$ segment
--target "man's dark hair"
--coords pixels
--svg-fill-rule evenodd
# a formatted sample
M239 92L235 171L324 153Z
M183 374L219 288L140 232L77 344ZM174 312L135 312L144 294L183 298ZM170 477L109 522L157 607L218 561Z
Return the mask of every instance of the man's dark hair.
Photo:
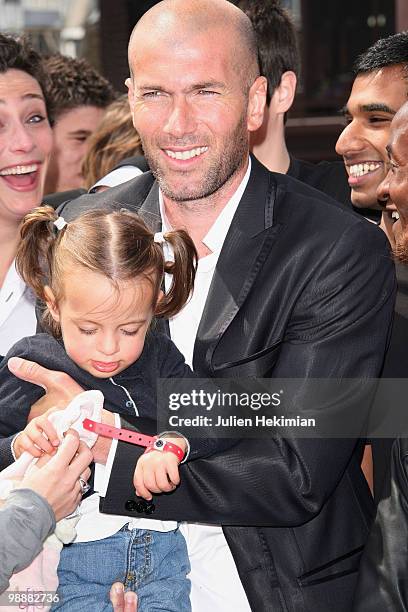
M384 38L377 41L367 50L358 57L354 65L354 74L356 75L380 70L382 68L397 65L402 65L406 78L408 78L408 31L404 31Z
M50 106L45 84L46 80L45 72L42 63L42 57L34 49L31 45L28 40L23 37L18 37L11 35L0 33L0 73L4 73L11 69L20 70L26 73L36 80L40 86L44 95L48 112L50 112Z
M268 84L267 102L268 107L275 89L279 86L283 73L287 71L293 71L298 78L300 70L300 57L294 25L287 11L275 0L235 0L232 2L247 15L251 21L257 37L259 60L261 74L267 78Z
M43 64L47 74L46 83L46 89L53 106L53 113L55 121L64 112L80 106L89 105L105 109L117 96L111 84L103 77L84 59L71 58L60 54L56 54L44 59Z

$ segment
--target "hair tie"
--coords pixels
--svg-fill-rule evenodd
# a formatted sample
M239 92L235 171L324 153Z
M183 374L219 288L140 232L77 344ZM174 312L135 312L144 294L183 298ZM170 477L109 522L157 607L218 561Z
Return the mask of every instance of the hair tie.
M63 229L67 224L67 223L63 217L61 216L59 216L53 223L59 231Z
M154 235L153 239L155 243L162 244L166 242L166 239L163 232L156 232Z

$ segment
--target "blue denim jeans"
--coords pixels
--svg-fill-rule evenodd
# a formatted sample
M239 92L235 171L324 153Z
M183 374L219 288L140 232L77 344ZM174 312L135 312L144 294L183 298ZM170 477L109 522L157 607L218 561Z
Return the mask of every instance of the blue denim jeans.
M113 536L97 541L67 545L63 548L58 569L60 603L53 606L52 610L62 612L105 612L113 609L109 599L109 593L112 583L119 581L124 583L126 590L134 590L138 596L138 612L191 612L190 599L190 582L187 576L190 570L190 565L185 541L178 529L168 532L161 532L136 529L130 530L125 526Z

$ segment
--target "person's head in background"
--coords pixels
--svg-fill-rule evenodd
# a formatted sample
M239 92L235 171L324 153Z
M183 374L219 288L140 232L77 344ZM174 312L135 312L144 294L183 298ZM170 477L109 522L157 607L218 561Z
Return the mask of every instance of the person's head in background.
M403 263L408 265L408 101L399 110L391 122L389 139L386 147L390 165L387 175L378 187L377 194L379 200L386 202L388 206L396 207L399 217L392 226L391 230L388 235L397 259Z
M84 159L82 172L84 179L84 187L89 190L99 179L107 174L123 159L137 155L143 155L140 137L134 128L127 95L125 94L110 104L104 116L96 129L89 139L87 153Z
M39 55L26 40L8 35L0 34L0 224L2 243L2 258L8 250L7 257L13 259L15 248L19 240L19 226L24 215L34 207L40 205L52 144L52 131L49 124L47 111L48 101L45 86L45 75Z
M345 116L348 123L337 141L336 150L338 154L342 155L349 178L349 184L351 188L351 198L354 205L360 208L384 208L384 204L377 199L377 188L388 173L388 160L386 148L389 138L391 121L398 110L408 98L408 32L401 32L379 40L357 59L354 68L355 78L350 96L345 109Z
M256 33L259 53L260 73L266 77L268 82L267 103L265 110L263 124L257 131L251 134L251 149L257 158L267 167L271 170L285 173L288 169L290 162L285 140L284 128L287 112L293 104L297 82L300 71L300 58L295 28L290 16L277 0L233 0L234 4L240 8L250 19Z
M44 60L44 65L47 75L46 87L52 106L52 114L54 138L54 146L49 170L46 183L46 193L58 192L83 187L82 165L88 144L88 139L100 123L108 105L115 99L116 95L111 84L96 71L86 60L67 57L57 54Z

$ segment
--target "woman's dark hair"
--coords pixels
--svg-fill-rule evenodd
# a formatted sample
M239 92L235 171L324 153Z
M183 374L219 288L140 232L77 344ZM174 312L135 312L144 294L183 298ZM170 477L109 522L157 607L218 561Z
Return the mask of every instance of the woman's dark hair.
M138 215L123 209L119 211L95 210L87 211L57 231L54 222L59 217L51 206L40 206L25 216L21 231L21 239L16 258L17 268L24 281L33 289L39 299L46 303L45 286L50 286L57 304L64 296L64 274L68 268L72 271L81 267L103 275L111 281L114 289L120 291L120 284L141 276L149 280L153 287L153 308L156 316L171 317L178 313L190 297L193 287L196 269L197 253L191 238L183 229L164 233L164 240L172 246L174 261L165 261L162 244L155 241L155 235ZM44 314L44 323L57 337L61 331L47 308ZM165 272L173 276L170 290L159 300L160 292Z
M0 74L5 73L9 70L13 69L25 72L37 81L41 88L45 99L47 111L49 118L52 116L52 110L49 98L46 91L46 77L42 62L42 58L38 52L34 49L26 38L0 33Z

